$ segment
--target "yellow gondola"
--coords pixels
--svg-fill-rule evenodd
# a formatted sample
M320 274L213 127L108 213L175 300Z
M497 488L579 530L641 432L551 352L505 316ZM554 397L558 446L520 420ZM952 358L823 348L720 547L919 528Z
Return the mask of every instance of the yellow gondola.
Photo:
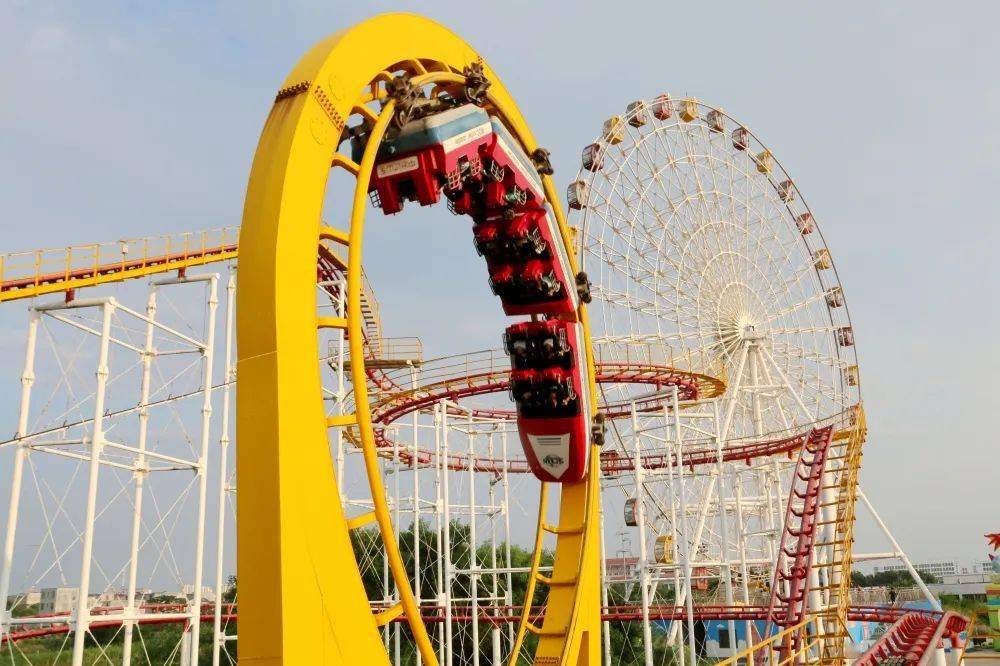
M603 136L610 144L615 145L620 144L624 137L624 125L621 116L614 116L605 121L602 132Z
M679 114L682 120L686 122L690 122L699 117L698 116L697 99L692 97L691 98L687 98L682 101Z
M766 149L758 154L755 159L757 171L761 173L770 173L773 168L773 156L770 150Z
M664 564L669 564L673 563L673 538L669 535L659 535L656 539L654 545L654 559L657 563Z

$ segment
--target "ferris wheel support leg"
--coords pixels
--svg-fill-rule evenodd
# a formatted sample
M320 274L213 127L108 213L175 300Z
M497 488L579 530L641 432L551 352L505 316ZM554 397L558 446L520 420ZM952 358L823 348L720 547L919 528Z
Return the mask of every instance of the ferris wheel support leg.
M631 405L631 416L634 446L634 469L637 522L639 537L639 578L641 599L643 655L645 666L653 666L653 650L651 630L649 619L649 567L646 537L646 519L644 505L645 483L636 406L634 401Z
M939 601L928 588L891 532L859 485L857 489L857 496L865 506L892 546L896 557L901 561L914 581L934 610L941 612L942 608Z
M726 502L725 491L726 464L723 460L722 439L719 429L719 411L717 402L713 401L713 412L716 430L715 444L716 448L716 475L719 480L716 485L721 544L721 553L723 565L719 571L724 577L723 583L724 587L726 602L729 607L734 606L734 596L732 582L732 561L730 557L729 526L730 519ZM734 619L727 622L728 635L730 640L731 649L735 654L737 645ZM706 502L710 501L706 497Z

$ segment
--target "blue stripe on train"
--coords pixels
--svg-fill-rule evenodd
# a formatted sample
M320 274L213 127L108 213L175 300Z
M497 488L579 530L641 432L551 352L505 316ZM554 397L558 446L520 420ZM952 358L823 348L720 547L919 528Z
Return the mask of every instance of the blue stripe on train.
M440 126L432 127L406 134L405 132L382 148L389 154L399 154L408 153L434 145L437 145L464 132L489 122L489 117L487 113L478 107L464 108L466 112ZM432 116L431 119L439 116Z

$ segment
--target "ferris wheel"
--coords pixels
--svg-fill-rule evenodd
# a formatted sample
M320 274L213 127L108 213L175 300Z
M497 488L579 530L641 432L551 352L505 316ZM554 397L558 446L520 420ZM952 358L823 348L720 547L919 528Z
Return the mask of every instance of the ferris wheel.
M773 154L749 129L722 111L691 98L675 101L664 93L653 100L632 102L624 114L607 120L599 138L584 149L581 169L567 192L583 265L594 285L594 338L604 358L649 354L665 357L676 365L718 377L727 383L728 411L725 441L800 430L814 425L849 418L860 399L859 375L850 316L834 264L814 215L792 179ZM621 385L612 390L623 395L634 389Z

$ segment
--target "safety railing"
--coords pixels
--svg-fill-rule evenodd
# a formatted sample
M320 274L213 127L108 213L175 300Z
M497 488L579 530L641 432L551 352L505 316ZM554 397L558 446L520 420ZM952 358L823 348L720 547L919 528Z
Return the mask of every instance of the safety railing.
M53 286L46 291L57 291L56 285L76 280L99 281L101 277L145 270L151 267L209 258L215 255L236 253L239 231L239 227L225 227L200 231L57 248L17 252L0 255L0 301L18 297L20 292L33 292L46 285Z
M821 635L819 619L815 616L811 616L798 624L783 630L740 652L718 663L718 666L741 666L752 662L756 666L784 666L792 664L817 663L821 644Z

